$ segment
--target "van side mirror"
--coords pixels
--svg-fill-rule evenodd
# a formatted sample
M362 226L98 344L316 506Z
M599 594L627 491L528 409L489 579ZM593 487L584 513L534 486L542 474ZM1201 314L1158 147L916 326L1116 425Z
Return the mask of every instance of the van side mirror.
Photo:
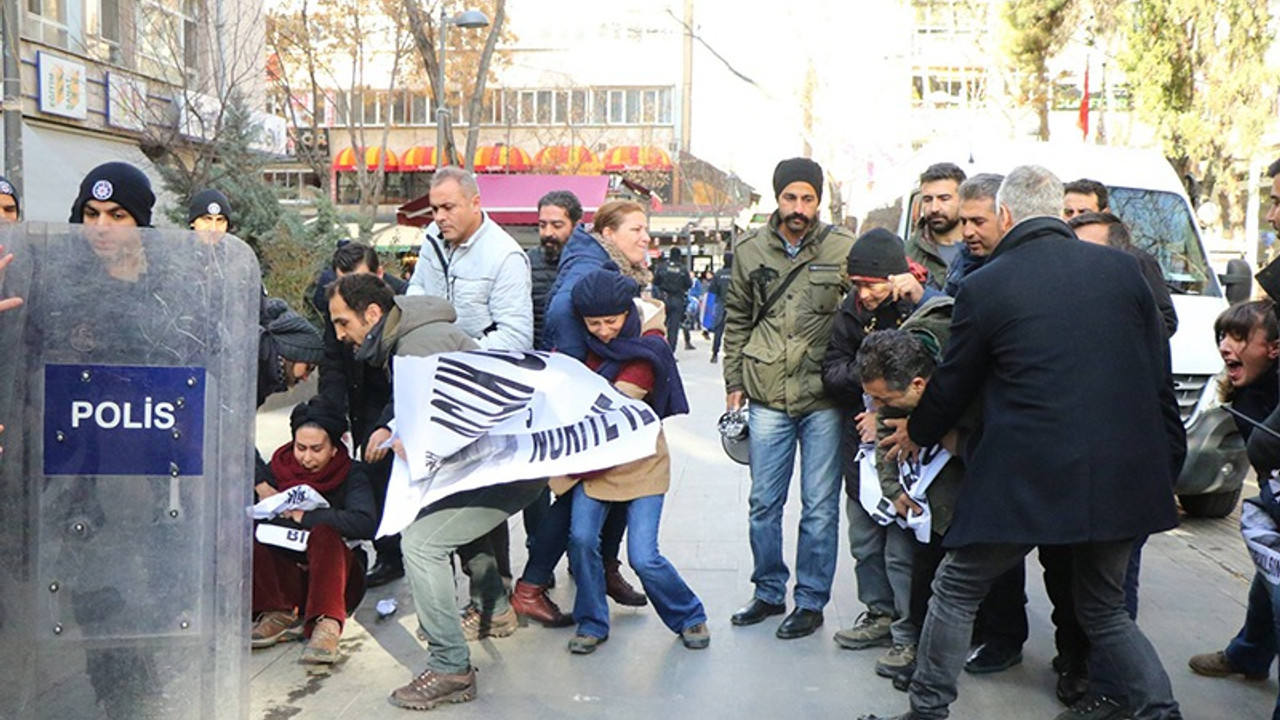
M1225 273L1218 275L1227 299L1231 305L1248 300L1252 294L1252 271L1248 262L1242 259L1236 258L1228 261Z

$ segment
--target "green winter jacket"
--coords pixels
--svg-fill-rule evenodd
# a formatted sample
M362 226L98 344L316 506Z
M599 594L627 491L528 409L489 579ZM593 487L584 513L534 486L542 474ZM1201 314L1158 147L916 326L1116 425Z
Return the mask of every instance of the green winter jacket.
M916 335L936 357L942 358L950 339L953 298L943 295L926 300L898 329ZM935 535L943 536L949 527L965 470L963 462L959 457L954 457L943 467L926 492L932 516L931 530ZM887 460L883 449L877 447L876 458L877 471L884 496L892 499L902 492L897 463ZM980 421L980 401L975 401L961 418L956 428L960 436L959 445L961 449ZM902 413L887 409L883 416L877 418L877 438L882 439L892 433L883 421L885 417L901 417Z
M747 232L735 244L732 274L725 302L724 360L723 371L727 391L743 390L750 401L797 416L836 405L824 392L820 369L836 312L850 285L846 271L847 256L855 238L846 228L818 223L803 237L796 258L792 259L784 248L785 241L778 231L778 216L775 211L767 225ZM799 275L757 325L753 321L766 300L794 268Z

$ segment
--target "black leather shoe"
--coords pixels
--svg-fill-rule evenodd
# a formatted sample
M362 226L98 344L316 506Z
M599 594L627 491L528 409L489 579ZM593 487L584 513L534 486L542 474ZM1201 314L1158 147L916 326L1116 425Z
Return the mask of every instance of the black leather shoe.
M1003 671L1021 662L1023 657L1020 649L1008 648L990 644L983 644L971 653L964 666L965 671L972 674L989 674Z
M823 623L823 615L822 611L796 608L784 620L779 626L775 634L780 639L794 639L803 637L813 634Z
M1061 702L1069 707L1074 705L1084 698L1089 688L1089 682L1087 666L1080 662L1069 662L1061 656L1056 656L1052 662L1053 669L1059 674L1056 686L1056 695Z
M371 588L382 586L403 577L405 573L404 568L402 563L391 563L377 562L369 571L366 575L365 579L366 587Z
M736 626L745 626L757 624L770 616L780 615L786 611L785 605L766 602L754 597L748 604L740 609L731 616L731 623Z
M895 689L904 692L908 691L917 664L913 661L910 665L900 670L892 679L892 684Z

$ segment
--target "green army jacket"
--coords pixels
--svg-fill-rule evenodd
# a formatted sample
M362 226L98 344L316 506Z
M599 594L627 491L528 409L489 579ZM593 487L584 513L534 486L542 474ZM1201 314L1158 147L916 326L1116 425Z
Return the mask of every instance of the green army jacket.
M821 364L829 339L833 319L850 285L846 271L847 256L855 238L847 229L837 226L822 236L828 225L819 222L806 234L794 259L788 255L778 228L778 216L775 211L767 225L747 232L734 244L734 262L725 305L724 376L727 391L743 390L750 401L797 416L836 405L824 392L821 377ZM795 268L798 276L757 325L754 319L771 294Z

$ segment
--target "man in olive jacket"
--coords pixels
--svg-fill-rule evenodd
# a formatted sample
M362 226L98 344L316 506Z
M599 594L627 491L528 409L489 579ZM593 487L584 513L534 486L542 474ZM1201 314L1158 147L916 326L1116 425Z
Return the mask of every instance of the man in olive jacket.
M754 598L730 618L734 625L751 625L785 612L788 569L782 557L782 517L798 442L801 448L801 515L796 562L795 609L778 628L776 635L783 640L811 635L822 623L837 559L841 475L839 456L842 417L834 399L825 396L820 369L836 311L850 284L843 268L854 237L846 229L821 223L817 218L823 183L822 169L810 159L794 158L779 163L772 178L779 206L766 226L746 233L734 246L735 258L725 304L724 371L728 410L737 410L749 399L750 466L752 481L749 503L749 532L754 561Z

